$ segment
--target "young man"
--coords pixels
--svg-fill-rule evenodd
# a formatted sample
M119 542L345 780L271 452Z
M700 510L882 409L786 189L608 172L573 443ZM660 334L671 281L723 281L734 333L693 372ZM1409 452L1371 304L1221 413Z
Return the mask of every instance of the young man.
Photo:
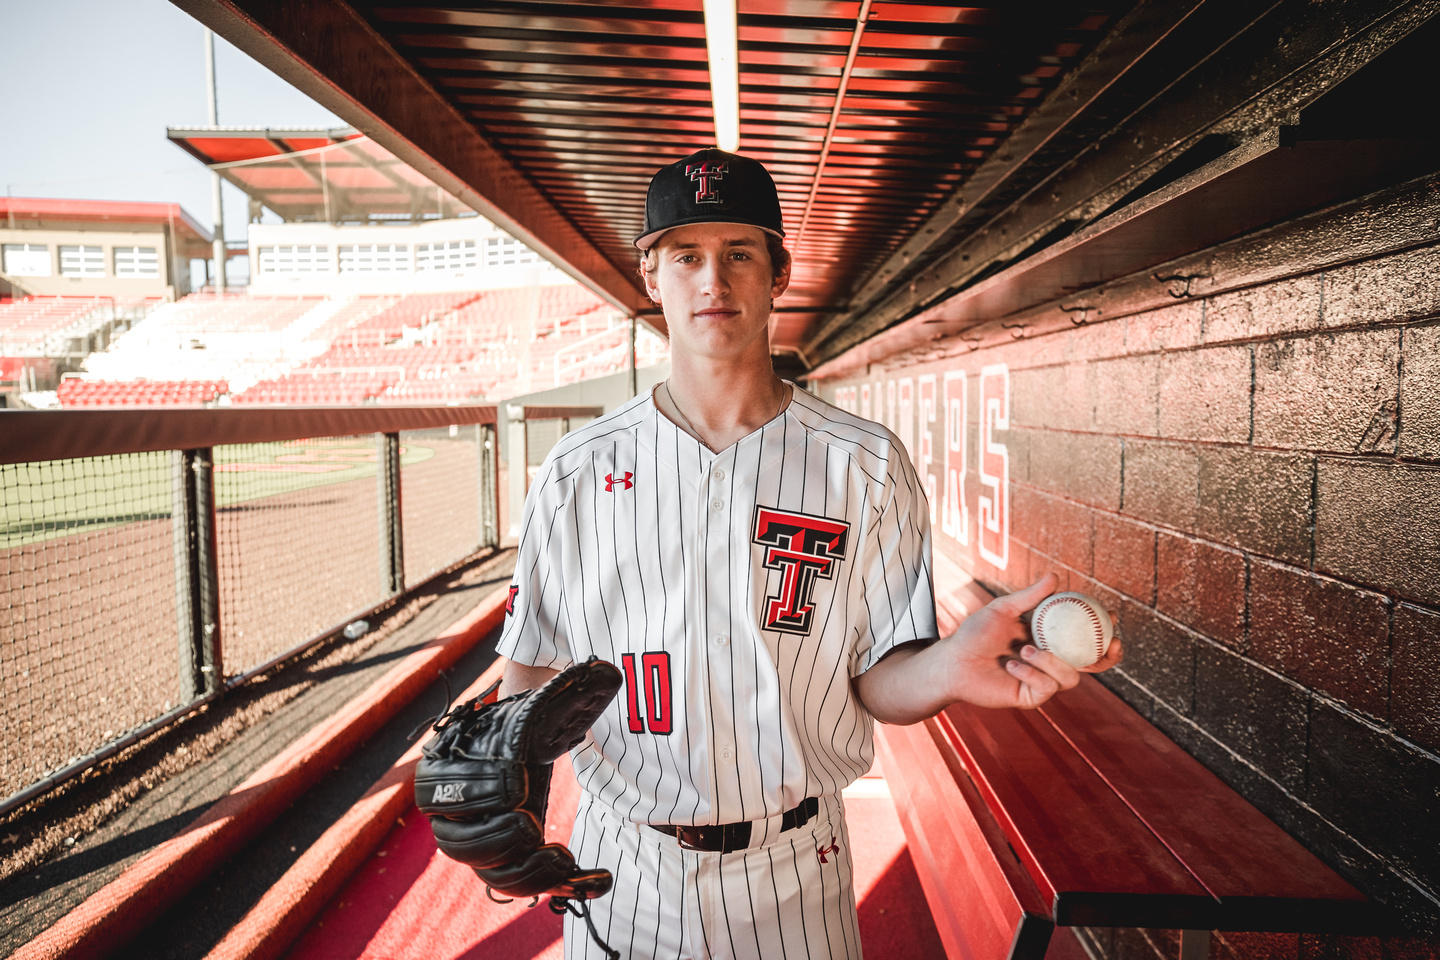
M1054 576L992 603L946 639L937 639L927 504L907 452L887 429L824 403L774 376L768 337L769 313L791 277L775 185L759 162L709 149L660 169L650 187L640 247L646 292L664 311L670 335L671 376L654 390L564 438L540 469L526 501L513 602L498 649L509 659L502 696L537 686L558 670L594 655L621 667L626 685L572 757L583 793L570 846L578 863L614 871L614 889L591 904L599 934L625 957L860 957L841 789L871 767L873 722L915 723L958 699L994 706L1036 706L1079 681L1075 669L1028 644L1019 616L1054 590ZM566 957L600 956L583 926L567 917ZM1091 671L1119 661L1119 642Z

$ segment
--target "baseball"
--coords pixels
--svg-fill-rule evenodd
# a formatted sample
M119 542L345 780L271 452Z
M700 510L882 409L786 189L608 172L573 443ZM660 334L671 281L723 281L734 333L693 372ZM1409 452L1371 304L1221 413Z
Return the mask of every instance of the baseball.
M1113 625L1110 615L1099 601L1080 592L1060 592L1046 598L1035 608L1031 620L1031 629L1036 646L1053 654L1077 669L1093 664L1103 657L1113 636Z

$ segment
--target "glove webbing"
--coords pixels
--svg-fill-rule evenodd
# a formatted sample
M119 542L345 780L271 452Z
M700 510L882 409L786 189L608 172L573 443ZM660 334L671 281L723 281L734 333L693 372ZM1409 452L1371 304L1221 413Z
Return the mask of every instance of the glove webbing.
M558 915L569 913L584 920L592 939L609 960L620 960L621 954L612 948L601 938L592 921L587 901L583 901L578 906L566 898L552 896L549 902L549 908Z

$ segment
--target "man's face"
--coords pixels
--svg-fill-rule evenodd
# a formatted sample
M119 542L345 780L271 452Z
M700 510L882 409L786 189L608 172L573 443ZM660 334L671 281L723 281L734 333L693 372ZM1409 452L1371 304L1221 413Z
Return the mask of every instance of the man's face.
M785 291L789 280L788 270L772 278L772 267L763 231L746 225L716 223L682 226L666 232L655 245L655 266L645 274L647 294L664 309L673 349L713 359L732 359L753 351L769 360L768 327L772 299Z

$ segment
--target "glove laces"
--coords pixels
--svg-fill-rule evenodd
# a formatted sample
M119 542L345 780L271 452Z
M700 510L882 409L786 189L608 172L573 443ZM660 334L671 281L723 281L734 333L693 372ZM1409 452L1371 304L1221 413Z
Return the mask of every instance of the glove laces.
M592 939L609 960L620 960L621 954L612 948L600 937L591 917L588 902L582 900L578 906L568 898L552 896L549 902L549 907L551 911L559 915L570 914L584 920Z
M570 914L584 920L591 938L609 960L620 960L621 954L609 946L598 933L591 917L588 901L582 900L578 906L569 898L552 895L548 903L549 909L558 915ZM493 902L499 904L508 904L514 902L514 898L499 899L495 896L492 888L486 884L486 895ZM527 908L534 908L540 899L537 894Z
M437 732L453 717L449 716L453 697L447 673L441 669L438 673L438 678L443 682L445 690L445 699L439 713L420 722L407 736L407 741L413 741L428 727Z

